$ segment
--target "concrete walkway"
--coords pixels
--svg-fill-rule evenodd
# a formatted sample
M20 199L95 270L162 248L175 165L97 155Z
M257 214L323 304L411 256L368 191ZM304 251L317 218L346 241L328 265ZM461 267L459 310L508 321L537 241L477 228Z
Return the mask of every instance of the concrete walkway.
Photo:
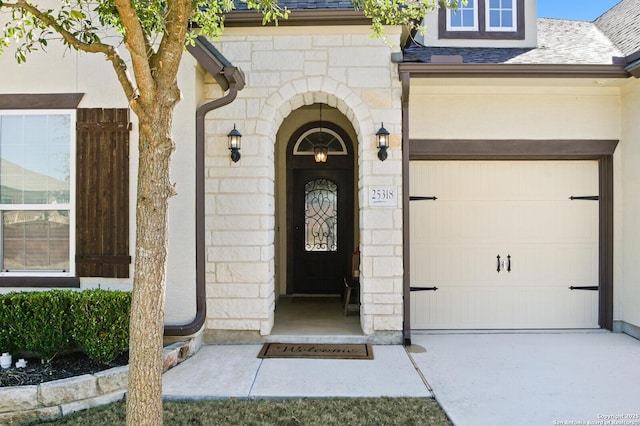
M598 424L606 424L607 416L628 416L623 424L640 426L640 341L626 335L604 332L547 333L461 334L412 334L413 347L374 345L374 360L258 359L259 345L205 346L193 357L165 373L163 383L165 399L268 398L311 397L435 397L456 426L511 425Z
M616 424L640 425L640 341L626 335L605 332L544 334L474 334L412 335L412 342L427 348L427 352L413 355L415 361L433 388L438 401L453 422L458 426L473 425L503 425ZM630 423L607 423L607 416L630 416L624 420Z
M220 346L204 346L191 358L165 373L163 383L163 392L166 399L250 398L325 397L375 397L386 396L399 397L403 396L432 397L402 346L374 346L374 360L278 359L258 359L261 345L224 345Z

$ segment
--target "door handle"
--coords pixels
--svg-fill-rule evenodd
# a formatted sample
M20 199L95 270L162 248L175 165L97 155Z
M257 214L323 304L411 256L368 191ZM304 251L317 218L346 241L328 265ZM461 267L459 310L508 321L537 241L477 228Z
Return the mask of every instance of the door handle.
M501 257L498 253L497 257L497 270L498 274L501 270L507 269L507 272L511 272L511 257L509 254L506 259L501 259Z

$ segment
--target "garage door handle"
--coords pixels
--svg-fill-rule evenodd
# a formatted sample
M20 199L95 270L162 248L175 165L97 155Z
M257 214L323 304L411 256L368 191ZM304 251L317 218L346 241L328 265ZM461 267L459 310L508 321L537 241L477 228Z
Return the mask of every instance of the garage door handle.
M572 200L590 200L595 201L599 200L599 196L570 196L569 199Z
M572 290L587 290L596 291L600 288L597 286L570 286L569 289Z
M410 287L410 291L436 291L439 289L436 287Z
M511 257L509 254L507 257L507 272L511 272Z
M497 272L499 273L501 270L501 264L502 264L500 255L497 255Z

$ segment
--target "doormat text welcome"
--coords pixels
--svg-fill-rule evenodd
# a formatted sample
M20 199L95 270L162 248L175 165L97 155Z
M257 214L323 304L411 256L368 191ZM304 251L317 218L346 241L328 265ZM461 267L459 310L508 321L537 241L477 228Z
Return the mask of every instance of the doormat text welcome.
M280 343L265 343L257 357L260 358L302 358L325 359L373 359L373 351L370 344L302 344Z

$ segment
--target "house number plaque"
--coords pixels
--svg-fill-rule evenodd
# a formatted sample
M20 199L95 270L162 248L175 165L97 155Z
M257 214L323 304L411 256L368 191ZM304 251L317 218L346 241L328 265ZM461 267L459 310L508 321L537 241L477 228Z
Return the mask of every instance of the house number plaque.
M383 186L379 187L370 187L369 192L369 205L372 207L397 207L397 188L392 186Z

